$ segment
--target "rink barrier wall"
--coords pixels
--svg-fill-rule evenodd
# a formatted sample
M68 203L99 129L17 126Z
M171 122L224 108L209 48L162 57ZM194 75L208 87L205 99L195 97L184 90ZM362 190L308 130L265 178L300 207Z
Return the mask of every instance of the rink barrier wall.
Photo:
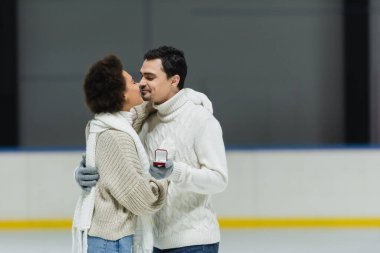
M335 146L333 147L247 148L235 147L227 149L227 159L229 170L229 185L225 192L213 196L213 203L222 229L279 228L316 228L320 227L343 228L361 228L380 227L380 148L376 146ZM0 149L0 198L7 200L0 203L0 229L67 229L71 227L71 218L80 189L73 180L73 171L81 158L82 149Z
M375 217L373 218L263 218L259 219L251 218L219 218L220 228L224 230L233 229L280 229L282 228L287 229L310 228L329 228L340 229L351 228L349 229L358 228L380 228L380 217ZM64 230L71 229L72 223L71 218L66 220L28 220L0 221L0 230Z

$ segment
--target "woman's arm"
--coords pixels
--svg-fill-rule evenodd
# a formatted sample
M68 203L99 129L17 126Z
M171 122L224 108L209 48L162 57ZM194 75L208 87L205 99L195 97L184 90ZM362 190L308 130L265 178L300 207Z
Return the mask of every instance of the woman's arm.
M148 179L143 175L144 171L141 165L133 139L130 135L116 130L110 130L101 134L98 138L96 153L96 163L100 176L98 187L103 187L122 205L134 214L139 215L152 213L160 209L164 203L166 197L167 185L167 180L156 180L152 178Z

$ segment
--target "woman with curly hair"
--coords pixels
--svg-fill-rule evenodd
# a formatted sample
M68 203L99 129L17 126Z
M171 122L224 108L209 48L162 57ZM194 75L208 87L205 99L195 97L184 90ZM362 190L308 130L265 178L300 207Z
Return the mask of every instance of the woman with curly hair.
M153 213L162 207L166 196L167 180L156 180L149 175L149 161L142 144L132 125L134 117L131 111L136 106L143 102L139 90L139 86L133 79L129 73L124 70L121 62L115 55L109 55L92 65L87 74L84 83L84 89L87 107L95 114L93 119L88 122L86 129L86 167L96 167L100 178L95 187L83 190L77 204L73 224L73 252L78 253L114 253L119 252L127 253L132 252L137 223L147 237L140 239L141 245L135 244L135 249L141 252L152 251L152 239L149 235L150 226L148 216L143 216Z

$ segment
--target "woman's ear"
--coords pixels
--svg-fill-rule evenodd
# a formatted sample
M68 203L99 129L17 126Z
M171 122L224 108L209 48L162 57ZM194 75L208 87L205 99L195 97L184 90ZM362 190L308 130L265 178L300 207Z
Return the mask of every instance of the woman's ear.
M125 103L126 102L128 101L128 94L126 90L123 95Z

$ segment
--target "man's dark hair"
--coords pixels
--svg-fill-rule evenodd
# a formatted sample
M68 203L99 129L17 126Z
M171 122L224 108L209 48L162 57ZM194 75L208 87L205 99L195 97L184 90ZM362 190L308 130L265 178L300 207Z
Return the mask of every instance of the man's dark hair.
M126 89L125 83L126 81L122 73L123 69L121 61L115 55L108 55L91 66L85 78L84 85L84 90L86 102L87 105L92 112L96 114L101 113L113 113L121 110L124 102L124 93Z
M147 51L144 56L144 60L148 60L161 59L164 70L168 78L169 78L177 74L180 76L180 81L177 87L181 90L184 86L184 82L187 74L187 66L184 54L184 52L180 50L173 47L167 46L161 46L161 47Z

